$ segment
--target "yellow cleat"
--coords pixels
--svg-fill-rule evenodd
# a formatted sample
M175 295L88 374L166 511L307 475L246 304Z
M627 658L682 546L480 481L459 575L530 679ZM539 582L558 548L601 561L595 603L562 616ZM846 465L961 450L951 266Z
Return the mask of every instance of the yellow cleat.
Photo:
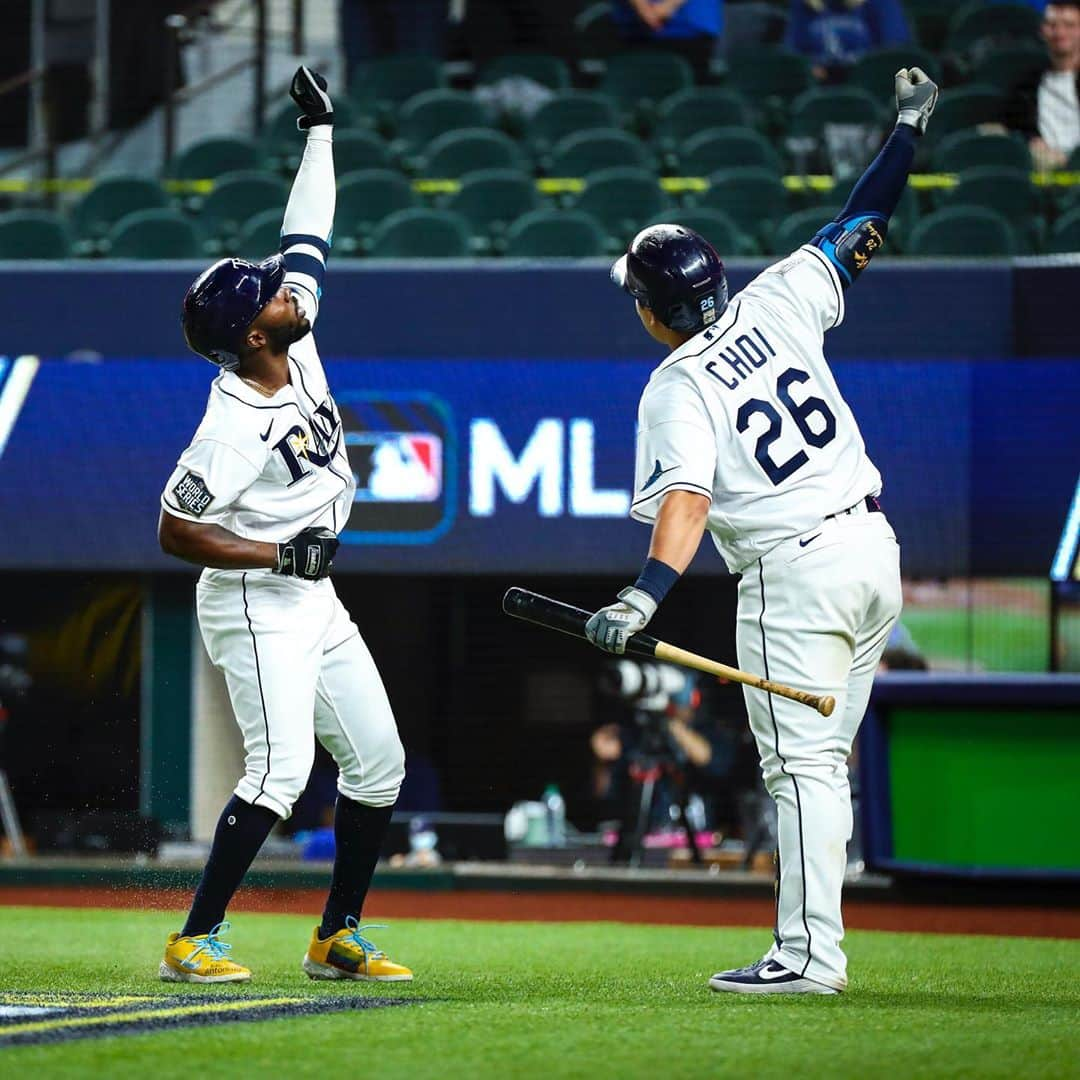
M413 977L411 970L390 960L368 940L361 936L361 931L370 927L359 925L355 917L349 916L346 921L346 928L325 939L320 939L316 926L302 966L311 979L342 979L395 982L411 981Z
M232 946L221 941L218 935L227 931L230 924L222 921L207 934L181 937L178 933L171 934L167 941L164 958L159 965L159 977L165 981L204 983L240 982L251 980L250 970L230 960L225 956Z

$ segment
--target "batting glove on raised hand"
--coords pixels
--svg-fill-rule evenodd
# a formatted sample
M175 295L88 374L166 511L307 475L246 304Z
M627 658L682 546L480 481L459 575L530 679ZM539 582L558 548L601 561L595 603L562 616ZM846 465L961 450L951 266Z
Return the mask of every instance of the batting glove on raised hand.
M334 121L334 115L332 101L326 92L327 84L325 78L302 65L297 70L293 78L290 89L290 95L303 114L297 121L297 127L301 130L307 130L317 125L327 124L332 125Z
M324 528L310 528L302 531L290 541L278 544L278 564L274 572L286 576L295 576L312 582L329 576L334 556L340 545L334 532Z
M939 92L938 86L919 67L901 68L895 75L895 88L898 111L898 122L914 127L919 133L924 133L929 119L935 107Z
M632 586L623 589L618 595L620 602L602 608L592 615L586 623L585 632L587 639L602 650L622 655L625 651L628 639L647 625L657 609L657 602L647 593Z

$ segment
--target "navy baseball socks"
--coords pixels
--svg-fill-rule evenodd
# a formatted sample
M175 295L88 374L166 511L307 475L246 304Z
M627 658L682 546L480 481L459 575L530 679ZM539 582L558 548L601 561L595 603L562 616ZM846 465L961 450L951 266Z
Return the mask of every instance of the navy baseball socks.
M223 917L227 906L278 817L273 811L249 804L233 795L219 819L210 853L183 930L169 936L158 974L164 981L208 983L249 981L251 971L229 959L227 954L231 946L221 941L221 935L229 928Z
M335 858L332 881L321 925L315 928L302 967L311 979L392 982L412 981L413 975L408 968L394 962L362 934L369 928L360 924L357 917L362 909L392 812L392 806L374 807L358 803L339 794L335 808Z
M334 823L335 857L331 886L318 933L319 938L326 939L345 928L347 918L360 915L392 814L393 806L376 807L364 805L339 794L336 802Z

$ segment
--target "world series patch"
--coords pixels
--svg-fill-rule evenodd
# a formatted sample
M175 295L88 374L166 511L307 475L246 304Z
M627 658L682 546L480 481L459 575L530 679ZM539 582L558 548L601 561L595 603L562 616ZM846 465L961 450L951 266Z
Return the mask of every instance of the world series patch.
M171 491L180 508L194 516L200 516L211 502L213 497L204 480L196 474L189 470Z

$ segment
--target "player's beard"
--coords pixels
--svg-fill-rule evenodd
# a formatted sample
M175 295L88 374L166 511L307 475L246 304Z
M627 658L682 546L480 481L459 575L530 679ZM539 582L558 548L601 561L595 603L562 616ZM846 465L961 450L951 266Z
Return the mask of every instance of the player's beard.
M310 332L311 325L306 316L297 319L296 323L278 327L268 328L264 331L271 351L275 354L280 354L286 351L290 345L298 341Z

